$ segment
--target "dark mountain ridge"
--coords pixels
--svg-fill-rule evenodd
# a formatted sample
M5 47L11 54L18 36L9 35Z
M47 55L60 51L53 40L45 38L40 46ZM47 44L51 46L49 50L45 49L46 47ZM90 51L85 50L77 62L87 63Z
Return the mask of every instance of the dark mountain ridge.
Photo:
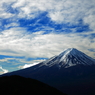
M0 95L66 95L68 94L64 94L56 89L39 81L33 79L21 77L22 76L12 75L14 76L9 76L1 77L0 80Z

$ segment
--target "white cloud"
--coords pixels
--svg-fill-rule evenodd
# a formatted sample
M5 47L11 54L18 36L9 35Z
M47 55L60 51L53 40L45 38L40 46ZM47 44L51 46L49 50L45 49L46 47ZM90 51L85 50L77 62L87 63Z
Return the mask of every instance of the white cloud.
M3 19L9 18L13 16L15 16L9 13L3 13L1 12L0 18L5 18Z
M22 58L19 57L15 58L17 57L12 58L8 57L6 58L0 59L0 66L1 64L0 69L0 74L4 74L5 73L9 70L9 72L15 71L20 69L27 68L31 66L35 65L43 61L45 61L45 59L35 59L24 57L25 58L20 57ZM7 67L8 70L4 69L3 70L4 66L8 66ZM1 67L3 64L3 68Z
M32 60L30 60L30 61L26 59L28 58L20 59L21 58L17 59L17 58L14 60L18 60L22 63L31 64L33 65L35 63L39 63L43 61L45 61L45 59L43 59L37 60L39 59L35 60L36 59Z
M51 20L55 21L57 23L67 23L69 22L71 24L76 24L79 22L77 21L81 19L83 20L85 24L89 24L91 29L95 30L95 0L75 0L77 1L73 0L49 0L51 1L45 0L6 0L8 1L3 0L1 1L0 2L0 13L1 13L0 17L3 18L8 18L12 17L12 19L15 18L34 18L38 16L39 16L39 14L43 12L47 12L48 13L47 16L51 18ZM11 6L14 9L16 9L20 12L18 13L13 14L8 11L5 10L9 7L7 6ZM3 6L4 4L8 7Z
M23 66L19 66L18 68L22 69L27 68L38 64L40 63L34 63L32 64L26 64Z
M7 25L5 25L5 28L14 27L16 27L20 25L17 23L11 23Z
M85 19L83 19L85 23L89 24L91 29L94 29L95 31L95 14L90 14L87 16L83 18ZM95 13L95 10L94 11Z
M68 23L74 24L78 23L79 18L80 19L84 19L83 20L85 23L89 24L91 29L95 29L95 4L94 5L95 1L93 0L83 0L85 1L81 0L76 0L78 1L72 0L50 0L52 1L44 0L45 1L41 0L34 0L36 1L31 0L27 0L27 1L22 0L20 1L16 1L18 2L13 5L14 8L18 7L20 8L20 12L22 15L22 11L26 18L27 17L31 17L29 18L37 16L40 12L47 11L48 13L48 15L51 19L52 20L58 23L65 23L70 22Z
M0 62L8 62L10 60L14 60L16 58L3 58L5 59L0 59Z
M0 2L0 18L5 18L3 19L9 18L14 16L15 15L5 10L9 7L7 6L11 6L9 5L16 1L17 0L3 0L1 1Z
M81 33L74 33L64 34L66 33L57 34L53 33L47 34L42 35L43 32L39 31L37 34L37 32L35 33L31 33L31 34L27 32L25 32L25 29L21 28L15 29L17 28L11 28L11 29L3 31L0 35L0 54L3 55L20 56L30 57L34 57L34 58L36 57L47 58L51 57L60 53L66 48L74 47L80 50L81 50L87 54L93 57L94 57L94 53L89 51L88 50L88 49L93 48L94 48L95 44L95 38L91 39L90 36L91 38L90 31L87 35L87 33L85 33L81 35ZM88 36L86 37L82 36L84 35Z
M50 57L62 51L66 48L70 47L74 47L82 50L88 54L92 56L94 56L94 54L90 54L90 52L86 51L90 48L94 48L95 44L94 41L95 39L93 38L94 39L90 39L90 31L88 37L79 36L81 35L79 34L74 34L76 33L70 34L54 34L54 33L42 35L42 33L45 31L41 31L34 33L30 34L26 33L26 29L24 28L11 28L11 29L3 31L4 32L0 33L0 54L6 55L19 56L39 57ZM72 24L77 24L79 19L83 19L83 20L85 24L89 24L91 29L95 30L95 17L94 19L95 13L95 1L93 0L76 0L78 1L72 0L50 0L52 1L44 0L21 0L5 0L7 1L4 0L0 1L0 8L1 18L9 18L14 16L15 15L17 19L18 17L23 18L21 17L29 18L39 16L37 15L43 12L48 12L48 14L47 16L51 18L51 20L55 21L57 23L65 23L69 22ZM11 5L9 4L12 4L11 7L18 10L20 14L13 14L5 10ZM7 27L14 26L18 26L18 24L16 23L10 23L12 24L5 26ZM2 5L7 5L6 7ZM93 40L93 43L91 43L92 41ZM85 47L86 49L86 50L84 49ZM84 35L83 33L82 35ZM87 43L88 41L88 45Z
M2 67L1 65L0 68L2 71L1 70L0 74L8 73L8 70L7 70L3 68Z

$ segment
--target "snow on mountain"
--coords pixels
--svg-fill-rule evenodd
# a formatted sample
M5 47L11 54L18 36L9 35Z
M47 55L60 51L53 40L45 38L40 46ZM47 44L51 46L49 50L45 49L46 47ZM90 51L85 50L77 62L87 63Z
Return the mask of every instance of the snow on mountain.
M90 57L78 50L74 48L70 48L65 50L63 52L57 56L55 56L43 62L43 65L45 65L50 67L56 65L60 68L63 67L67 68L73 66L78 65L76 64L89 65L94 65L95 63L95 59L94 59Z

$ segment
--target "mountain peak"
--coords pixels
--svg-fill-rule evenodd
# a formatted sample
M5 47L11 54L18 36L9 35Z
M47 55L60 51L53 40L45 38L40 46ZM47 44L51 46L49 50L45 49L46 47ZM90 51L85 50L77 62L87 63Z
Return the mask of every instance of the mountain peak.
M69 49L65 49L62 53L57 56L55 56L49 59L44 62L43 62L46 66L51 67L55 65L57 65L60 69L62 67L67 68L72 66L79 65L79 64L82 65L95 65L95 59L92 58L88 56L84 53L74 48L67 48Z
M66 56L67 55L80 53L81 52L74 48L67 48L69 49L65 49L59 56Z
M75 48L68 48L64 50L70 50L70 51L74 50L78 50Z
M69 48L66 50L69 50L73 52L74 51L80 51L75 48Z
M68 67L79 64L86 65L90 65L95 64L95 59L93 59L82 52L74 48L67 48L69 49L65 49L61 54L59 54L58 58L59 56L60 62L63 66L64 63L64 66Z

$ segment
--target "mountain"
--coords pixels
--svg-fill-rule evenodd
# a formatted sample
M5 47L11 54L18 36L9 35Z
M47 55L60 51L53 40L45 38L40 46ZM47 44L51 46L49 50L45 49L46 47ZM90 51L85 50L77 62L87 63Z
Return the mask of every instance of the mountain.
M30 78L36 79L49 85L54 87L63 92L68 94L69 95L95 95L95 90L94 92L95 84L95 59L92 58L88 56L82 52L74 48L71 48L67 49L57 56L55 56L32 67L17 71L5 74L3 76L17 75L25 77Z
M80 51L76 50L78 49L72 48L68 48L70 49L67 49L63 52L57 56L55 56L44 62L43 61L43 65L45 65L49 67L56 65L58 66L58 68L64 67L65 68L66 68L80 64L83 65L94 65L95 63L95 59L93 59Z
M64 94L56 89L45 84L39 81L32 79L26 78L19 76L14 75L14 76L1 77L0 80L0 95L66 95L68 94Z

